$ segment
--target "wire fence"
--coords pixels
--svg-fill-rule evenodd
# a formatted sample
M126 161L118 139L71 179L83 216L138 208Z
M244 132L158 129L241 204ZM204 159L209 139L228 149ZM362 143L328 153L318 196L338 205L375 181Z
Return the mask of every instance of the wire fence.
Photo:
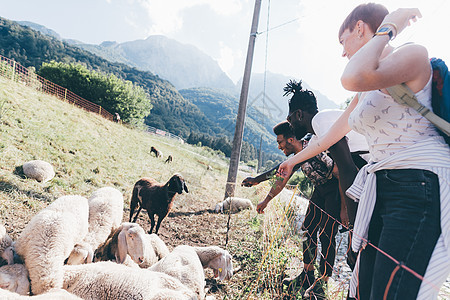
M91 112L96 113L109 120L113 121L114 117L112 114L100 106L85 99L77 95L66 88L60 86L38 75L34 72L34 68L26 68L15 61L0 55L0 75L15 82L24 84L41 92L55 96L62 100Z
M163 130L150 126L146 125L146 131L149 133L159 136L161 136L176 140L182 144L186 143L185 142L184 139L178 136L167 131Z
M31 87L41 92L55 96L62 100L91 112L96 113L109 120L114 121L118 121L115 116L100 106L85 99L77 95L66 88L60 86L38 75L34 72L34 68L26 68L15 61L0 55L0 75L15 82L24 84L29 87ZM146 126L146 131L152 134L165 137L176 140L182 144L185 142L181 137L166 131L149 126Z
M258 278L248 283L245 289L248 293L243 294L241 299L259 299L263 298L278 299L303 299L297 294L288 293L282 283L282 278L297 275L303 270L304 253L310 249L304 247L306 238L304 229L302 225L308 213L320 214L325 222L335 222L344 228L336 236L336 258L333 266L326 261L330 248L324 248L319 239L315 241L309 241L308 247L313 246L318 249L316 256L322 260L333 270L331 280L328 281L327 294L327 299L345 299L349 289L349 283L351 275L351 271L346 262L346 255L348 251L349 239L349 233L354 231L345 231L345 226L315 203L310 200L299 190L294 186L289 186L290 198L279 196L273 199L266 209L264 220L264 231L261 242L262 258L258 268ZM450 299L449 278L443 287L439 288L421 277L417 277L434 290L439 291L437 299ZM391 279L396 273L401 268L416 277L417 273L392 257L386 254L380 249L374 245L369 243L377 251L391 260L397 266L391 274ZM385 296L389 290L392 279L385 288ZM318 232L319 236L324 233L324 229L319 227ZM321 280L316 275L316 285ZM316 264L316 273L319 268ZM313 210L306 208L312 206Z

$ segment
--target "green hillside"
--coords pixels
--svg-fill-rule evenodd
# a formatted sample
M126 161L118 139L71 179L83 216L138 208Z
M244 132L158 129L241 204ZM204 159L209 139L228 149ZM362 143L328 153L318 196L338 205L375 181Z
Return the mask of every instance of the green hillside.
M209 118L213 119L218 123L220 127L225 129L231 138L234 133L236 120L230 116L236 116L238 111L239 97L228 93L227 92L209 88L192 88L178 91L184 98L191 101ZM274 153L276 156L269 158L272 160L277 159L282 160L281 153L278 149L275 142L276 138L272 131L273 126L277 124L266 116L264 127L260 122L262 115L260 111L250 106L247 110L247 114L244 140L254 145L259 145L261 136L263 141L262 150L268 153Z
M203 115L200 110L182 97L171 83L149 72L140 71L127 65L110 62L79 48L70 45L55 38L45 35L6 19L0 18L0 54L21 64L26 67L34 67L38 71L43 62L49 62L53 60L65 63L81 63L90 69L102 72L106 74L113 74L122 79L128 80L141 86L146 90L150 97L153 107L145 121L149 125L186 137L193 131L206 131L209 135L221 130ZM96 99L87 99L94 103Z
M87 112L53 97L38 92L21 84L15 83L0 77L0 220L14 240L34 214L62 195L75 194L89 197L92 192L101 187L112 186L120 190L124 195L125 207L123 220L128 221L129 201L134 183L141 177L152 177L165 183L176 171L184 176L190 193L176 196L172 211L162 224L159 234L170 248L182 244L205 246L214 245L225 247L227 215L213 213L211 209L223 199L228 168L226 159L205 148L182 144L177 141L157 136L108 121L95 114ZM249 224L249 220L257 217L255 211L246 211L232 217L228 248L237 261L255 245L250 240L256 233ZM54 166L56 177L46 183L39 183L24 176L21 167L24 162L36 159L45 160ZM239 272L231 282L215 286L214 293L221 295L237 295L245 281L246 272ZM252 199L255 204L259 200L261 191L268 190L269 185L263 185L263 189L236 187L236 195ZM164 160L150 155L150 146L155 146L166 155L173 155L173 162L167 165ZM147 231L150 227L148 216L142 212L138 221ZM238 181L242 180L246 174L239 172ZM241 267L245 270L246 266L244 261Z
M191 101L185 100L171 83L149 72L141 71L124 64L112 63L89 52L70 45L55 38L48 36L12 21L0 17L0 54L16 61L26 67L34 67L38 72L43 62L55 61L65 63L81 63L89 69L107 74L113 74L119 78L130 81L142 87L148 94L153 108L144 115L148 115L145 119L146 124L178 135L186 139L191 133L207 135L207 139L220 141L224 135L230 134L215 122L215 118L208 117L195 105ZM256 150L259 145L259 139L256 141L252 140L248 145L244 142L242 153L246 160L256 159ZM63 85L63 81L52 80L57 84ZM233 120L236 115L228 115L228 119ZM86 99L98 104L94 99ZM249 122L249 126L253 126L254 122ZM227 144L225 149L230 148ZM77 93L76 89L71 91Z

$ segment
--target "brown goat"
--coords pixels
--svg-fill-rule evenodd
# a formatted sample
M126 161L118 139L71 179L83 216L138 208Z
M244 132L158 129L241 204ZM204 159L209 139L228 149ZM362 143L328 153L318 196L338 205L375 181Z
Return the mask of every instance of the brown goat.
M180 194L184 191L188 194L188 189L182 176L178 174L176 174L171 177L167 183L163 185L152 178L142 178L134 184L132 197L130 203L130 216L129 221L135 223L142 208L148 211L147 212L151 222L151 228L149 232L151 234L155 225L154 214L158 215L158 220L155 233L157 234L162 221L169 213L173 205L173 201L176 194ZM133 221L132 220L135 210L139 203L139 207Z
M152 152L155 156L156 157L162 157L162 155L161 151L157 150L153 145L150 150L150 154L152 154Z
M173 161L173 157L170 155L169 155L166 160L165 163L169 163Z

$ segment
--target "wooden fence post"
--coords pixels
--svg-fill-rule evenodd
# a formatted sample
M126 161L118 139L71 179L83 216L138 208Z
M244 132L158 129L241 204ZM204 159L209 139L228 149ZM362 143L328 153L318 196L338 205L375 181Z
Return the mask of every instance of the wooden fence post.
M13 63L12 76L11 80L14 81L15 69L16 65L16 61L13 61Z

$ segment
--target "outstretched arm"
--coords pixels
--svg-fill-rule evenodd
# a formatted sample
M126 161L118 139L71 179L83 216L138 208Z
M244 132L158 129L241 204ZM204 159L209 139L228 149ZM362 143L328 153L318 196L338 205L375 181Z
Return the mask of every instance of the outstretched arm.
M279 176L285 177L292 173L292 170L295 165L305 161L311 158L328 149L335 144L345 136L351 129L348 124L348 118L350 114L358 103L358 97L356 94L355 96L345 111L331 127L325 135L312 142L310 142L306 148L284 162L280 166L278 170Z
M248 177L243 180L241 184L242 186L249 187L254 186L258 184L271 178L272 176L279 167L279 163L278 165L271 169L255 177Z
M259 214L264 213L264 210L267 206L270 201L281 192L289 180L292 174L291 175L285 178L277 178L274 185L269 192L264 200L257 205L257 209L256 209Z

